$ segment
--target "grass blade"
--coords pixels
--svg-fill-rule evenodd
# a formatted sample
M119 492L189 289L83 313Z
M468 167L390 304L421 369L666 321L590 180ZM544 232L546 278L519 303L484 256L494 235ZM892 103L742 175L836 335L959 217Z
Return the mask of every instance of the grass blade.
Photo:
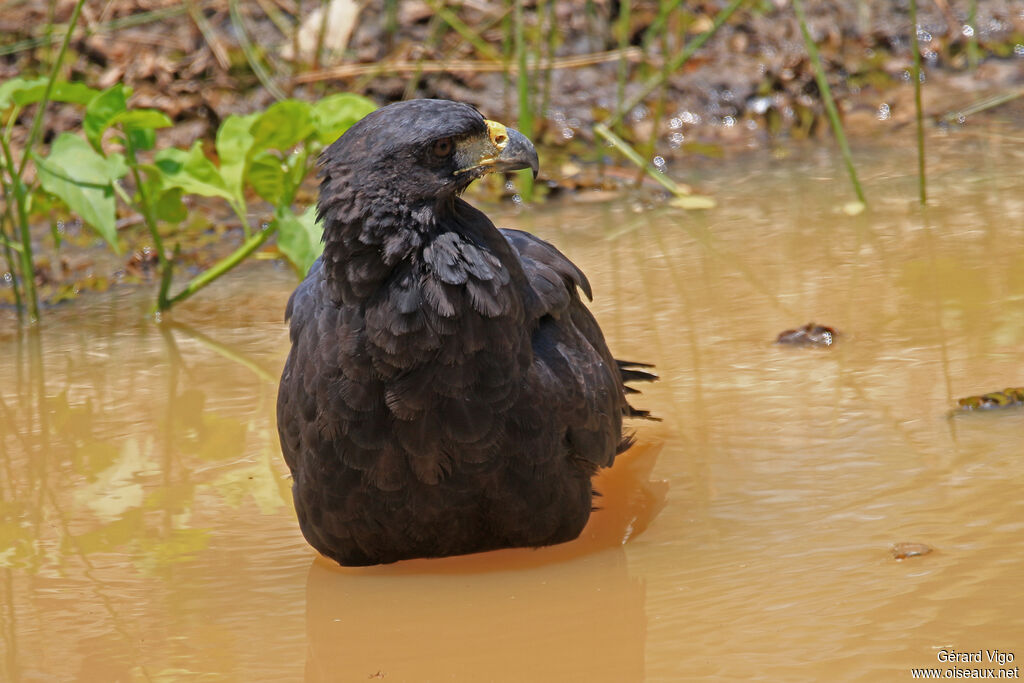
M827 79L822 61L816 45L810 34L803 9L802 0L792 0L793 5L809 57L810 57L816 80L831 126L840 148L849 177L859 201L863 204L867 204L864 194L856 173L849 147Z
M594 126L594 132L600 137L606 140L631 162L645 171L647 175L657 182L674 195L673 204L682 208L713 208L715 204L712 198L693 194L688 188L675 182L665 174L659 171L650 164L632 147L613 132L604 123L599 123Z
M919 201L922 206L926 204L926 188L924 134L921 86L921 60L918 34L917 13L917 0L910 0L911 45L913 61L912 74L914 89L919 180Z
M977 14L977 0L970 0L967 23L970 28L970 32L968 36L967 55L969 67L973 70L977 67L979 61L980 53L978 41Z
M256 77L272 96L278 101L286 99L287 95L280 88L263 66L249 37L239 6L238 0L229 0L229 13L231 21L236 33L236 37L246 59Z
M620 105L616 112L603 123L610 128L617 126L625 116L631 110L665 82L667 78L689 60L692 56L729 18L746 0L732 0L728 6L720 11L714 19L711 27L688 44L676 55L666 63L661 74L654 76L647 81L638 93L628 100Z
M534 129L534 116L530 96L530 73L527 67L528 63L524 35L523 0L516 0L514 18L515 46L518 64L517 84L518 106L519 111L518 124L520 132L528 138L533 138ZM528 173L519 173L522 184L521 195L524 201L528 202L532 201L533 193L533 176Z

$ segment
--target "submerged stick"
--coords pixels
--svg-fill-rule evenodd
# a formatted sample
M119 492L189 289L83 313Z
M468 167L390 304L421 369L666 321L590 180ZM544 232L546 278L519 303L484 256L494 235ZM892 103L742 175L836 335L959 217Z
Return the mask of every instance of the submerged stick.
M792 0L793 7L804 39L806 48L814 70L815 76L830 123L838 143L852 184L859 201L863 204L867 203L853 163L852 157L831 91L827 79L822 61L816 45L810 34L803 9L802 0Z

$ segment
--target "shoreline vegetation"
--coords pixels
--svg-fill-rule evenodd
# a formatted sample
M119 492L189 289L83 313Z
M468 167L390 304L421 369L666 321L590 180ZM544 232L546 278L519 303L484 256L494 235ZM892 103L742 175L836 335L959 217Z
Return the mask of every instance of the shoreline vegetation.
M397 1L202 0L141 2L137 0L28 2L15 0L0 21L0 173L4 202L0 225L0 306L14 307L22 323L33 323L51 306L118 282L154 282L157 289L153 310L158 316L251 257L284 258L300 277L319 252L319 229L309 208L315 195L315 162L320 150L376 105L416 97L458 98L519 129L554 159L548 168L594 166L592 185L606 187L655 180L675 207L711 210L715 198L695 193L671 176L676 162L811 139L835 148L845 161L853 192L843 211L858 213L869 207L847 138L916 134L920 204L926 204L925 158L928 128L963 125L970 118L1021 107L1024 90L1024 12L1010 0L869 1L741 0L689 3L672 0ZM97 242L123 265L111 276L69 267L66 251ZM587 183L551 174L534 184L520 177L516 192L523 201L538 201L552 189L582 189ZM507 192L500 181L487 187L493 195ZM207 217L213 202L229 210Z

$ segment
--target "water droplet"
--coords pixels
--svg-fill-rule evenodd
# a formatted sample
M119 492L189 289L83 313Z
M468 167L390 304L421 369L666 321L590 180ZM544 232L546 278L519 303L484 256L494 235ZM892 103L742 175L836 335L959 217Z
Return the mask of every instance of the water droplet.
M731 116L725 116L722 120L722 124L726 127L732 127L735 125L736 121L735 117Z
M933 38L931 34L926 30L918 26L917 35L919 42L923 42L925 43L930 42Z
M10 284L13 280L12 274L9 272L5 272L3 276L3 278L6 283Z
M524 202L520 194L517 193L512 196L512 200L515 204L520 205Z
M639 122L643 120L649 116L650 112L648 108L644 105L639 105L632 109L630 113L630 119L635 122Z
M683 134L677 132L671 134L669 138L670 144L674 149L679 148L683 143L685 138Z
M1015 56L1020 57L1024 57L1024 44L1019 43L1014 46L1014 52Z
M678 117L672 117L669 122L669 126L670 130L677 130L682 127L683 123L681 118L677 116Z
M666 161L663 157L659 155L660 156L655 156L652 160L653 165L660 170L664 171L666 165Z
M887 103L883 103L879 105L876 115L876 118L880 121L884 121L890 119L891 113L890 107Z
M768 96L755 97L750 102L750 108L755 114L762 115L766 113L773 103L773 98Z
M684 111L679 114L679 118L683 124L695 125L701 123L701 117L697 114L688 111Z
M561 133L563 139L568 140L574 138L575 134L572 128L567 126L562 128Z
M966 37L970 37L974 36L975 32L974 27L968 24L964 24L961 29L962 34Z
M504 185L504 190L508 192L514 192L515 188L515 184L510 180L507 180Z

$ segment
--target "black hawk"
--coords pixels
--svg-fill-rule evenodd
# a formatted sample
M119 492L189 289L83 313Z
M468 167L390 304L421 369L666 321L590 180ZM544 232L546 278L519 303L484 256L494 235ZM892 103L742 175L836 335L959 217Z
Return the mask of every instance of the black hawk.
M579 290L592 297L586 276L551 244L520 230L498 230L486 216L459 197L473 180L491 172L539 167L536 150L523 134L482 117L472 105L440 100L414 100L382 107L353 126L322 154L318 213L324 229L324 252L288 301L291 347L279 388L277 412L281 448L293 478L293 496L301 530L314 549L344 565L367 565L512 547L541 547L577 538L592 512L591 477L632 443L622 428L623 416L640 415L627 404L623 380L652 378L635 364L613 360L597 323L580 299Z

